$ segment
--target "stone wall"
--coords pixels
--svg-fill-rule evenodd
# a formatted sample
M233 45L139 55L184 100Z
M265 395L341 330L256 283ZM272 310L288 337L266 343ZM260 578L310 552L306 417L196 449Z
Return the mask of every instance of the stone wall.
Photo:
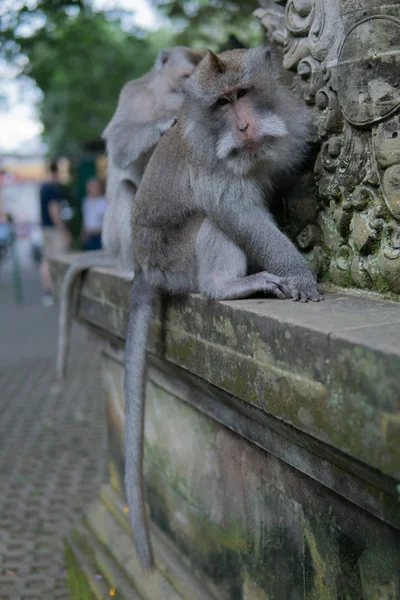
M398 532L328 489L313 479L202 412L201 405L194 402L195 395L201 394L201 384L194 379L189 386L184 386L177 370L174 374L166 363L151 367L147 389L145 465L146 490L152 523L170 540L181 559L213 598L220 600L245 600L288 599L327 600L341 598L394 600L400 592L397 572L400 566L400 555L396 549L399 539ZM111 460L114 486L121 494L123 487L123 468L122 423L117 416L117 409L110 429L112 444ZM118 387L122 393L122 364L105 353L103 373L113 373L115 387L107 386L108 406L123 405L123 398L115 393ZM237 427L241 417L235 416ZM217 395L213 402L222 401Z
M286 228L320 276L340 285L372 289L387 293L400 294L400 29L400 4L396 0L265 0L255 14L265 27L267 40L282 54L284 70L293 74L293 83L300 100L310 107L316 156L312 172L304 177L302 192L287 198L285 208Z
M158 305L148 344L149 364L146 401L145 482L157 568L152 576L142 573L133 546L124 491L124 431L123 354L131 285L112 270L94 269L81 280L74 297L75 316L97 335L102 355L102 368L109 435L109 484L76 524L68 542L71 569L83 574L102 599L98 576L116 590L116 597L128 600L395 600L400 597L400 512L399 508L400 438L400 309L398 303L342 293L328 293L326 302L303 304L261 298L210 303L195 294L184 298L167 298ZM52 273L58 290L71 256L52 262Z

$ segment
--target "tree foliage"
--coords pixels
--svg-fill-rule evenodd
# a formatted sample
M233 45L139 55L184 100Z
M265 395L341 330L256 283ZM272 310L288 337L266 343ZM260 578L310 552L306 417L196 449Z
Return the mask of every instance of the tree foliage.
M126 81L139 77L151 66L159 44L165 42L169 35L167 31L157 38L147 37L140 31L127 32L122 30L118 15L110 16L94 11L84 1L40 0L33 9L28 9L32 2L25 2L13 15L0 13L0 29L2 33L2 50L7 59L21 64L21 74L29 75L43 92L39 107L40 117L44 126L44 137L51 153L72 156L81 151L84 144L98 140L115 109L120 89Z
M257 20L253 17L253 13L260 5L258 0L243 1L239 0L178 0L153 0L153 4L167 15L177 26L179 30L175 37L177 43L199 47L208 47L216 51L229 48L234 38L246 46L255 45L262 42L262 30Z

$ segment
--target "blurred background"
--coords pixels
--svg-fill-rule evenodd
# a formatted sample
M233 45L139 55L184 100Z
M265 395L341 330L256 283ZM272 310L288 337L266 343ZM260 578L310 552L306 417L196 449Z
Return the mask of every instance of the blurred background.
M261 26L252 14L259 4L256 0L248 2L235 1L157 0L2 0L0 6L0 213L13 222L20 262L40 261L40 230L39 187L47 175L48 158L58 159L65 199L61 214L74 238L72 249L77 249L81 218L81 206L87 179L96 175L104 179L106 175L106 160L101 134L115 110L120 89L126 81L138 78L150 68L159 48L177 44L218 50L253 45L262 40ZM9 246L0 240L2 263L7 253L10 258Z

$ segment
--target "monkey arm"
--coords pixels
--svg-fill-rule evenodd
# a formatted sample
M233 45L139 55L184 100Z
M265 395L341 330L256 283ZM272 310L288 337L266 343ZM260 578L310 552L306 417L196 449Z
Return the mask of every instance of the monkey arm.
M215 207L215 209L211 208L209 216L218 227L244 250L251 260L262 269L284 278L288 283L293 299L306 301L307 299L316 300L322 299L316 285L316 278L309 268L306 261L294 245L277 227L268 211L260 205L244 205L242 210L238 209L240 201L234 205L226 203L222 199Z
M120 168L125 169L137 160L141 155L146 153L154 147L159 141L161 137L177 120L169 117L164 119L160 119L149 123L139 124L136 122L121 122L113 127L108 144L108 150L113 159L115 165Z
M262 207L256 206L250 209L247 205L243 211L237 210L233 211L229 206L227 211L221 202L216 213L210 216L215 224L227 235L236 242L257 265L274 273L281 276L289 276L295 268L297 273L300 270L308 270L306 262L294 245L278 228L269 213Z

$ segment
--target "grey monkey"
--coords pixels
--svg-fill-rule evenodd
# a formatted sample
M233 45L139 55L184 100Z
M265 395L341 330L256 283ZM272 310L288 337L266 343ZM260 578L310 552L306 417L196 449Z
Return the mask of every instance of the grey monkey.
M316 281L305 260L292 243L277 227L267 208L267 201L275 185L295 169L305 156L309 134L307 111L279 82L269 48L226 51L217 56L210 51L185 83L185 98L177 123L162 138L150 160L138 191L132 211L133 251L135 270L125 352L125 429L126 461L125 484L134 539L141 563L145 569L152 569L153 561L146 511L142 470L145 390L146 346L150 321L158 292L177 294L196 292L212 299L231 299L247 297L257 292L301 302L323 300Z
M185 47L173 47L160 51L151 70L140 79L128 82L121 91L118 106L114 115L103 134L108 152L107 195L108 203L103 225L102 236L103 251L80 257L70 266L65 275L60 296L60 307L57 364L57 377L59 382L63 381L66 370L70 332L71 297L74 284L79 274L94 266L118 266L121 272L130 279L133 277L133 259L131 239L130 218L131 206L148 161L161 136L174 124L183 99L182 82L187 78L204 55L202 51L195 51Z

